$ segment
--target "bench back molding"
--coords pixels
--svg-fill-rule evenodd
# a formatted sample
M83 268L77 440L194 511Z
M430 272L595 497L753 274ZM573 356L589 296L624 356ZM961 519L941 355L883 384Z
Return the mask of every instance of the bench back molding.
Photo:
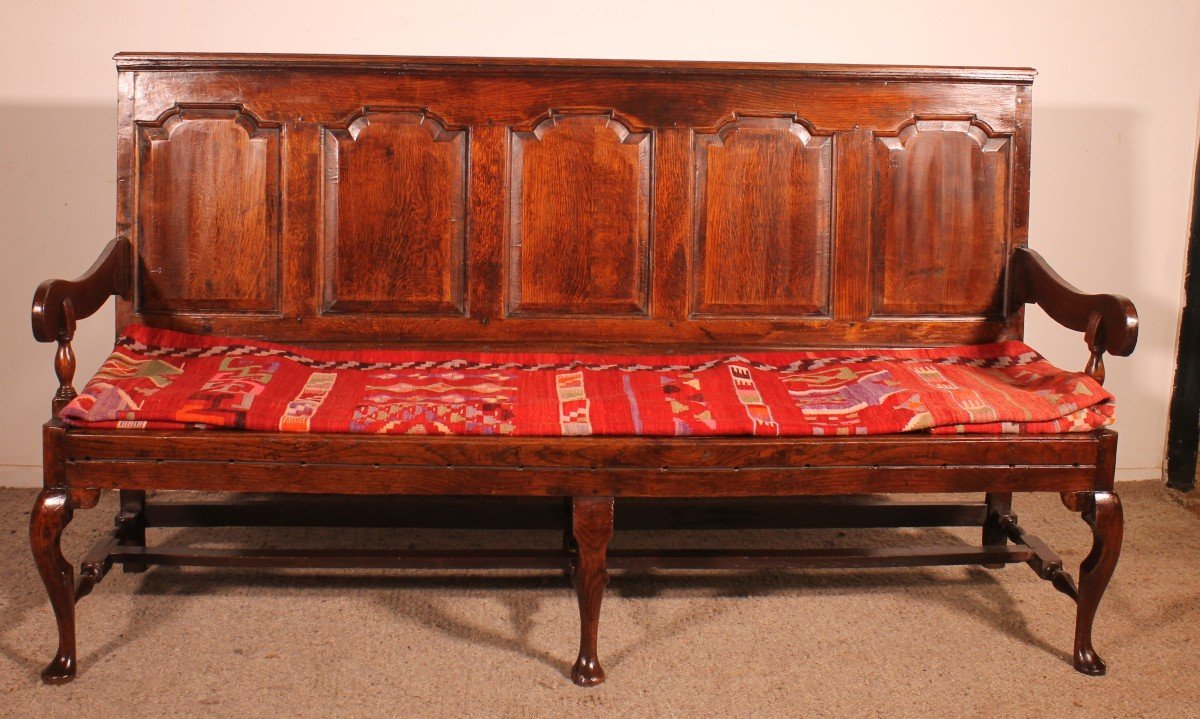
M1027 240L1032 70L781 64L197 54L119 54L118 235L129 237L134 259L130 293L118 300L117 322L308 344L408 344L574 348L828 347L974 343L1022 337L1022 313L1008 296L1009 259Z

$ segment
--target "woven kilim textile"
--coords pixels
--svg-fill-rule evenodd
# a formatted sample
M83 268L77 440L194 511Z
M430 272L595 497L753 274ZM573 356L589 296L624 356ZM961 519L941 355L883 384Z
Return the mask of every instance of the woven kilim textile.
M1113 422L1114 398L1087 375L1059 370L1021 342L913 350L834 350L650 356L379 350L325 351L237 339L197 336L134 325L125 330L108 360L61 415L70 425L127 428L232 428L258 431L552 436L561 435L754 435L775 436L884 434L917 431L944 433L1052 433L1089 431Z

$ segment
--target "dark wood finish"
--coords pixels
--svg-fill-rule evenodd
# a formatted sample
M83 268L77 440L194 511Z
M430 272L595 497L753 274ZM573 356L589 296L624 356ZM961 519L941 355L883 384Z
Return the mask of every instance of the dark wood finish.
M833 141L830 135L816 136L803 122L793 117L738 116L721 125L716 132L696 134L697 222L692 310L697 314L828 317L832 255Z
M533 124L530 130L512 132L509 252L508 312L515 314L568 315L645 315L648 298L650 223L651 132L634 130L612 112L555 112Z
M142 511L147 527L217 527L240 526L351 527L495 529L544 529L570 532L570 512L562 513L562 501L556 498L474 497L409 497L326 495L280 495L272 498L231 501L168 501L147 503ZM916 527L981 526L986 519L988 506L979 502L890 502L871 498L825 499L754 498L727 500L621 499L616 503L615 529L619 531L699 529L716 526L726 529Z
M466 467L439 465L376 465L340 463L281 464L267 463L106 461L102 462L72 461L66 465L67 482L100 489L175 489L179 490L289 492L303 493L534 496L571 496L603 493L623 497L736 497L822 495L850 493L889 492L1081 491L1096 488L1096 465L1065 466L1055 465L1026 467L955 465L930 467L892 466L835 466L684 469L559 467L553 468Z
M1088 334L1088 343L1094 357L1104 352L1125 357L1132 353L1137 341L1138 315L1131 301L1122 296L1109 294L1086 294L1067 282L1036 252L1027 248L1018 248L1012 258L1011 304L1014 310L1024 303L1036 303L1053 319L1067 328Z
M1069 509L1080 513L1093 532L1093 544L1090 552L1081 564L1078 591L1078 603L1074 645L1074 666L1080 672L1091 675L1104 675L1107 670L1105 663L1094 650L1092 642L1092 630L1096 611L1118 561L1123 535L1123 513L1119 498L1115 492L1086 492L1063 495L1063 502Z
M35 339L57 343L54 416L74 397L74 325L116 295L118 328L128 323L322 346L683 352L819 347L929 346L1021 339L1025 304L1034 303L1086 339L1089 374L1103 380L1103 354L1129 355L1136 341L1136 312L1123 297L1082 294L1027 250L1033 71L1025 69L283 55L119 54L117 234L88 274L39 286L32 313ZM582 640L572 679L587 686L604 680L597 653L599 610L609 568L746 568L1025 563L1078 603L1075 662L1081 672L1104 671L1090 644L1093 617L1119 552L1121 517L1113 487L1116 433L1048 436L715 437L428 437L73 429L54 418L43 429L45 487L31 520L31 544L59 622L60 648L46 681L68 681L75 670L74 607L117 562L135 572L154 565L449 568L509 566L568 570L579 596ZM545 527L563 532L562 547L527 550L223 550L146 546L146 527L231 525ZM606 550L615 528L980 526L982 546L833 549ZM1076 587L1052 550L1015 523L1012 492L1056 491L1092 525L1096 540ZM95 506L103 488L122 492L116 528L86 555L77 582L58 545L71 511ZM176 489L295 494L280 501L160 504L146 492ZM842 496L882 493L986 493L984 501L898 504ZM380 500L368 511L354 510L365 494Z
M910 546L906 547L844 548L816 548L769 550L710 549L696 550L660 550L656 552L629 550L609 550L608 563L611 568L647 570L659 568L680 569L739 569L743 570L829 568L883 568L964 565L1028 562L1033 554L1029 548L1013 546L1001 547Z
M112 430L80 428L71 430L65 439L64 458L74 462L110 460L312 463L331 463L473 467L612 469L684 469L777 467L948 466L966 465L1003 467L1096 465L1099 439L1116 433L1104 429L1094 434L1030 435L889 435L850 437L684 437L631 439L627 437L497 437L316 434L185 430L181 431L124 430L118 434L122 442L114 443Z
M129 273L131 261L130 244L125 237L117 237L110 241L90 268L74 281L48 280L39 285L34 296L32 312L32 326L35 339L40 342L55 342L63 335L74 331L70 318L77 320L88 318L97 311L114 295L126 297L129 289ZM66 308L70 305L69 316Z
M1009 255L1009 233L1012 223L1009 212L1011 133L997 133L975 118L929 119L920 116L893 133L877 133L874 145L873 219L873 317L937 316L1003 317L1004 269Z
M130 244L125 237L117 237L110 241L89 270L74 281L49 280L42 283L35 292L32 309L32 325L35 339L40 342L58 342L54 365L59 386L52 400L52 416L56 416L77 394L72 384L77 364L71 342L76 330L76 321L91 316L114 295L128 297L131 256Z
M1008 540L1008 534L1003 524L1004 518L1010 516L1012 512L1012 493L1002 492L988 492L985 496L985 500L987 511L986 519L983 526L982 544L987 545L1005 544Z
M358 113L340 126L324 127L323 258L324 292L322 306L326 312L393 312L460 315L465 312L467 146L465 129L449 128L437 118L424 111L371 108Z
M146 499L146 492L142 490L119 490L120 510L116 519L117 535L122 546L146 547L147 520L145 515ZM146 566L130 562L123 565L123 571L130 573L145 572Z
M858 64L827 64L587 59L398 56L335 54L290 54L175 52L121 52L114 56L118 69L132 71L268 69L302 70L311 69L339 69L400 72L417 70L427 72L451 72L463 69L509 74L590 76L623 73L634 77L651 76L692 75L743 79L748 74L766 77L800 77L831 80L853 80L867 78L880 81L945 81L1030 82L1035 73L1032 68L1010 67L906 66Z
M76 603L91 592L107 573L115 561L114 554L121 545L116 530L109 536L102 536L87 553L80 564L80 571L75 581L74 594L74 599ZM145 565L139 564L140 569L126 571L144 571Z
M574 586L578 601L581 622L579 654L571 672L572 681L581 686L595 686L605 681L605 673L599 661L597 648L601 601L609 580L606 561L607 546L614 533L614 501L612 497L577 497L572 500L572 533L577 550L574 566Z
M986 518L983 524L982 535L982 545L987 546L1002 545L1008 542L1008 534L1003 523L1005 518L1012 514L1012 492L989 492L985 494ZM987 568L999 568L1003 565L992 565Z
M75 592L74 569L61 552L61 535L72 516L69 495L63 488L47 487L38 496L30 516L30 543L35 563L48 593L55 617L58 631L58 648L54 658L41 672L42 680L49 684L62 684L70 681L76 675Z
M527 549L503 550L323 549L225 549L161 546L148 548L114 546L104 558L112 562L180 566L354 569L367 568L460 570L465 569L559 569L579 550ZM1032 562L1036 556L1028 546L980 547L916 546L877 548L821 548L775 550L753 549L607 550L605 557L606 568L623 570L680 569L727 569L746 570L822 568L883 568ZM110 548L108 542L101 542L101 548Z
M428 569L477 569L500 568L523 569L558 569L566 562L566 553L560 550L530 549L502 550L321 549L224 549L161 546L157 547L118 547L109 555L114 562L182 566L306 568L340 569L357 568Z
M143 313L199 312L272 313L279 311L280 283L282 183L280 177L280 123L261 120L240 104L206 103L177 103L154 119L134 120L137 130L138 222L134 231L138 256L136 304Z
M118 303L119 322L139 320L177 329L317 344L413 344L575 347L624 345L674 351L715 345L777 347L964 343L1020 337L1020 318L1000 305L1009 249L1024 244L1032 72L1018 70L739 65L364 58L200 57L142 55L119 58L122 130L134 139L120 146L118 224L138 250L137 281L142 301ZM897 221L945 222L928 248ZM210 198L201 180L217 170L229 174L230 197ZM406 213L413 187L429 187L421 213ZM950 258L952 274L938 278L933 263ZM175 181L174 169L196 165L195 174ZM905 288L938 294L904 299ZM253 199L257 214L233 211Z
M1028 547L1033 555L1027 560L1029 565L1039 577L1051 582L1054 587L1078 602L1079 598L1078 591L1073 578L1064 568L1061 558L1039 537L1029 534L1018 525L1015 515L1002 516L999 523L1007 535L1014 543Z

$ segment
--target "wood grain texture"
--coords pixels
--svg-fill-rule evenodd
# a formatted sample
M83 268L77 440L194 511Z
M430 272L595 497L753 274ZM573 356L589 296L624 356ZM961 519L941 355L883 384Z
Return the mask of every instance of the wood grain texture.
M280 156L278 123L263 123L239 104L190 104L177 105L154 121L138 123L138 306L145 312L169 312L177 309L244 312L272 312L278 309L280 241Z
M992 317L1003 316L1004 270L1008 259L1010 160L1011 141L971 119L916 119L893 134L877 134L875 157L873 314L877 316L946 315Z
M73 384L76 367L76 359L72 343L75 335L77 320L91 316L113 295L128 296L131 267L131 247L127 238L118 237L110 241L95 262L83 275L72 281L62 280L48 280L41 283L35 292L31 314L34 338L41 342L57 342L54 366L59 385L51 402L52 416L57 416L77 394Z
M143 321L180 330L315 344L390 344L573 350L624 343L623 351L697 349L717 343L742 347L820 347L974 343L1021 337L1021 316L1001 304L1009 247L1023 243L1028 171L1029 71L1017 70L615 62L387 58L129 55L121 57L122 129L141 138L119 156L119 224L173 279L162 278L143 304L118 302L118 322ZM164 201L198 215L165 220L171 241L139 236L138 222L156 186L137 174L148 143L191 160L202 144L244 175L262 153L278 152L279 178L257 192L282 190L277 278L251 276L250 261L188 228L221 225L202 185L172 187ZM914 128L898 176L905 185L973 203L961 212L948 203L946 236L925 247L915 235L881 230L892 210L878 205L877 152L881 139ZM931 295L904 307L904 283L917 290L939 256L978 289L960 297ZM938 121L981 130L1006 145L983 159L969 132L937 130ZM174 114L183 118L179 149L142 137ZM228 132L238 114L255 117L257 139ZM253 222L246 254L266 249L261 229ZM936 173L918 178L916 155L937 160ZM965 171L995 182L958 188ZM234 257L237 271L206 261L214 254ZM964 240L967 218L988 226ZM998 172L991 158L1012 158L1012 169ZM419 186L426 191L417 213L409 209ZM994 217L982 212L994 200L1006 209ZM141 271L138 286L158 281Z
M328 312L409 313L417 315L465 313L467 146L465 130L447 128L439 119L419 110L369 108L357 113L342 126L324 128L324 235L323 239L324 309Z
M738 116L711 132L696 135L697 219L692 310L700 315L828 316L832 263L833 137L813 135L810 127L793 117Z
M73 680L77 670L76 656L74 571L71 563L66 560L61 551L61 535L72 516L68 491L59 487L48 487L39 494L30 516L29 538L34 560L39 574L47 590L56 621L58 633L58 648L54 657L41 673L43 682L50 684L61 684Z
M1103 442L1116 434L1106 429L1087 434L966 436L905 434L856 437L618 437L433 436L246 432L175 430L120 430L75 428L63 436L63 456L72 461L120 459L159 460L319 462L345 461L357 464L444 465L525 468L577 467L702 469L713 467L802 467L810 465L857 467L866 465L930 467L967 464L998 467L1099 465L1098 456L1114 449Z
M578 657L571 671L572 680L579 686L595 686L605 681L605 672L599 661L597 645L601 603L609 578L607 570L607 546L614 533L614 501L612 497L575 497L572 502L572 533L577 549L577 556L574 571L574 584L580 611L580 643Z
M308 493L519 496L571 496L601 494L625 497L717 497L806 496L872 493L1082 491L1097 489L1095 465L982 466L976 465L952 465L929 467L899 465L862 466L814 465L807 467L740 467L717 466L709 469L595 468L571 465L554 468L520 468L488 466L355 464L347 461L319 463L266 462L237 463L198 461L79 460L66 463L65 474L69 485L102 489L188 489L204 491L246 491Z
M1136 346L1138 331L1138 315L1133 303L1125 297L1111 294L1087 294L1074 287L1053 270L1040 254L1028 248L1017 248L1012 256L1012 291L1010 297L1014 312L1024 303L1036 303L1045 310L1050 317L1067 328L1086 333L1093 321L1097 322L1092 339L1101 351L1121 356L1128 356Z
M1106 674L1107 666L1093 648L1092 633L1095 615L1105 590L1112 576L1119 558L1123 535L1123 513L1118 495L1114 492L1063 494L1063 501L1070 509L1080 513L1093 532L1093 548L1081 563L1074 647L1074 667L1082 673L1096 676Z
M525 74L608 74L614 71L631 75L712 75L741 78L749 72L772 77L799 77L837 80L868 78L882 80L1013 82L1030 84L1037 72L1030 67L909 66L856 64L822 64L707 61L662 61L640 60L406 56L340 54L226 53L198 52L120 52L113 57L119 70L150 71L230 69L337 69L409 71L413 70L467 72L486 74L521 72Z
M69 319L78 320L90 317L114 295L127 297L129 292L129 274L132 263L131 245L126 237L117 237L110 241L90 268L74 280L48 280L41 283L35 292L32 309L32 325L34 337L38 342L51 342L74 334L75 328Z
M612 112L554 112L527 131L513 132L509 248L508 308L510 313L553 315L645 314L648 300L650 228L650 190L652 139L650 132L635 132Z

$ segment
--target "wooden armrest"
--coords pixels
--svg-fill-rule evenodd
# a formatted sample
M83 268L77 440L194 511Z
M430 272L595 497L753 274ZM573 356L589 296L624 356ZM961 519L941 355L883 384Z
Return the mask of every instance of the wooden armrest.
M40 342L52 342L70 338L74 333L75 320L91 316L105 304L110 296L117 295L124 297L128 294L132 246L126 237L117 237L110 242L90 268L81 276L74 280L47 280L39 285L34 296L32 310L32 326L35 339Z
M1089 345L1093 350L1121 356L1129 356L1136 346L1138 329L1138 315L1133 303L1125 297L1111 294L1086 294L1067 282L1035 251L1023 247L1015 249L1010 266L1010 302L1013 309L1024 303L1036 303L1053 319L1065 327L1088 334Z

